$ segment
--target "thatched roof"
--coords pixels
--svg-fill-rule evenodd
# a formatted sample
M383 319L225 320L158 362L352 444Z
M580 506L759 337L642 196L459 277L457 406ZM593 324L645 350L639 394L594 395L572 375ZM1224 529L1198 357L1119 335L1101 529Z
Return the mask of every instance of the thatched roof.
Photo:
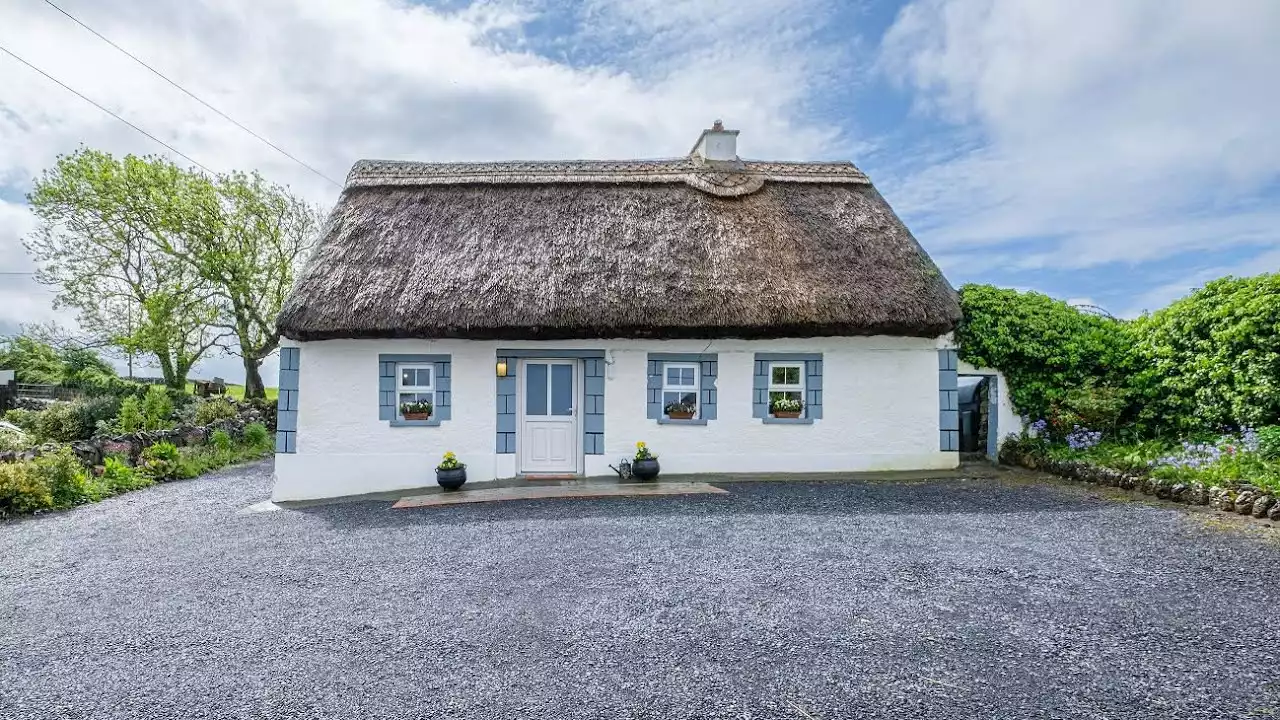
M371 337L524 339L658 337L797 337L882 334L934 337L953 330L961 315L954 290L864 174L849 163L711 162L696 155L672 160L611 162L592 161L441 164L361 161L353 168L319 245L285 303L278 321L284 335L299 340Z

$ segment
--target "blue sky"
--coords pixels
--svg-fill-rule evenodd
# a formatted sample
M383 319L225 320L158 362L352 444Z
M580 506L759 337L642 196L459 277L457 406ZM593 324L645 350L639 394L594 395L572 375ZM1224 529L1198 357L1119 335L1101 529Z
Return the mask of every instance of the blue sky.
M679 156L715 117L740 130L739 152L753 158L851 159L868 173L954 283L989 282L1094 303L1124 317L1161 306L1215 276L1274 271L1280 260L1280 94L1270 90L1280 74L1280 3L1257 0L910 0L576 0L405 3L388 0L139 0L64 0L63 7L236 118L337 179L359 158L469 159ZM332 203L336 190L172 89L41 2L0 6L0 43L218 171L255 168L321 204ZM21 199L31 177L80 142L120 153L164 150L5 56L0 60L0 270L30 270L18 240L35 226ZM0 276L0 329L24 320L74 319L50 305L51 294L20 277ZM200 372L236 377L235 360L214 358Z

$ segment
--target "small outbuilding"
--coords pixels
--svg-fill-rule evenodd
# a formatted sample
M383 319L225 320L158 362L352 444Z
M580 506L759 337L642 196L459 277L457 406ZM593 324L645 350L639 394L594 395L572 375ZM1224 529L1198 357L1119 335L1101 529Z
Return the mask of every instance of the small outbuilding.
M957 361L949 336L961 317L957 294L865 174L849 162L743 161L736 152L737 132L715 123L684 157L662 160L463 163L360 161L352 169L320 243L283 306L276 500L306 499L430 485L435 464L449 450L467 465L470 482L516 477L605 476L643 440L660 457L664 473L832 472L953 468L958 464Z

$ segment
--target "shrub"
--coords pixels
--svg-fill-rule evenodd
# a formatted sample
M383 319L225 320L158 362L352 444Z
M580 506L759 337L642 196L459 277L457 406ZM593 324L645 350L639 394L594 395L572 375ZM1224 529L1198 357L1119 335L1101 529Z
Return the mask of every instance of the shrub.
M1261 428L1256 431L1256 436L1258 448L1257 452L1264 458L1268 460L1280 460L1280 426L1273 425Z
M41 411L37 419L35 433L40 441L66 443L84 439L91 437L94 427L83 423L83 417L76 404L58 402Z
M155 430L167 428L174 410L174 406L167 389L161 386L152 386L148 389L142 405L145 429L150 430Z
M232 440L229 434L223 430L215 430L210 437L210 445L219 450L230 451L233 445Z
M1128 406L1128 394L1124 389L1112 387L1098 386L1091 379L1080 386L1067 391L1063 405L1079 418L1081 425L1092 428L1099 428L1109 431L1115 429L1122 415Z
M25 450L32 445L30 436L23 436L18 433L4 430L0 430L0 452L12 452Z
M37 411L21 408L16 408L7 411L3 417L4 420L20 428L29 433L36 433L39 416Z
M55 507L69 507L99 500L107 494L105 488L88 474L73 451L65 445L32 461L33 471L49 487Z
M128 396L121 402L116 425L122 433L134 433L144 428L145 421L140 402L136 396Z
M231 449L225 449L212 446L208 447L185 448L180 451L180 458L178 476L184 478L193 478L228 465L237 460L236 453Z
M54 501L48 485L39 474L33 473L31 463L0 463L0 516L30 513L54 507Z
M105 461L103 471L100 479L102 483L110 493L115 494L126 492L148 486L152 484L149 478L137 472L124 461L115 457L108 457Z
M243 435L245 443L249 448L265 451L271 447L271 436L263 424L254 422L247 425L244 430Z
M164 482L180 477L180 469L181 458L177 447L171 443L165 442L158 442L144 449L141 455L141 461L140 472L153 482Z
M213 399L196 403L194 417L195 424L205 426L224 420L235 418L238 412L235 406L229 401L225 399Z
M76 409L79 415L83 427L91 429L90 433L98 429L101 423L109 426L119 413L121 402L119 398L108 395L90 398L76 404Z

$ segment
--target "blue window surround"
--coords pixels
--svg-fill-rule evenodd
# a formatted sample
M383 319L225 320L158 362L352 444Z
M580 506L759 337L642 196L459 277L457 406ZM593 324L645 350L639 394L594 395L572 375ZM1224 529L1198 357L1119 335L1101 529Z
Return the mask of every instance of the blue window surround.
M300 348L281 348L279 369L276 452L288 454L296 453Z
M435 427L451 419L451 356L446 354L379 354L379 419L388 422L391 427ZM434 400L432 417L425 421L407 421L399 418L396 394L397 367L399 363L414 364L430 364L434 366L433 384Z
M717 394L716 381L718 373L718 355L714 353L649 353L647 357L647 418L655 421L660 424L700 426L708 425L708 421L717 419ZM667 418L663 412L662 396L664 363L690 363L699 365L699 410L697 419L684 420Z
M958 378L957 374L958 362L956 349L938 351L939 365L940 429L940 450L944 452L959 452Z
M496 454L514 454L516 443L516 422L518 411L516 392L517 384L518 360L524 358L563 359L582 359L584 397L582 399L583 452L587 455L604 455L604 406L605 350L559 349L499 349L495 352L497 361L506 363L509 376L497 378L496 389Z
M753 417L761 419L763 424L775 424L808 425L823 417L822 389L823 385L823 357L821 353L756 353L754 359L753 388ZM769 365L774 362L803 362L805 369L805 395L803 418L775 418L770 416L768 410Z

